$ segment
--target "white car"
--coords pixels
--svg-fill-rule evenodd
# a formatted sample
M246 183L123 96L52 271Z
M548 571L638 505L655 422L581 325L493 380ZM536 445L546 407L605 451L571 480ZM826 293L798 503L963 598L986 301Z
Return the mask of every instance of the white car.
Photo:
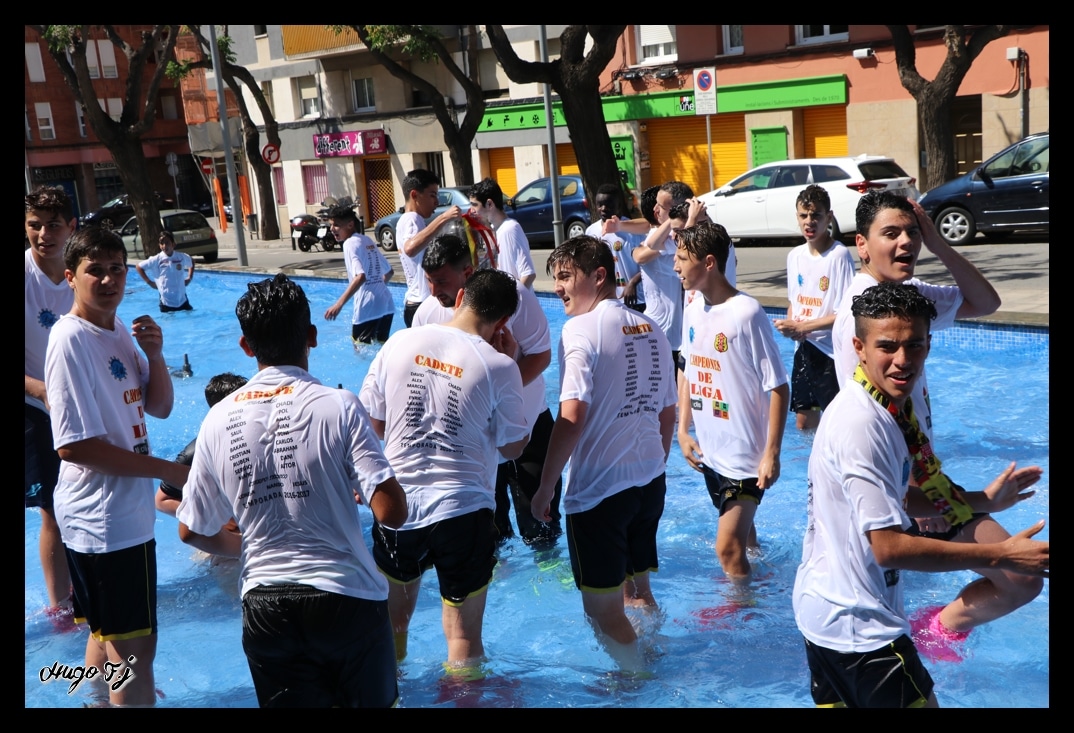
M854 232L856 206L862 194L871 189L888 189L916 200L920 195L913 179L891 158L873 155L862 155L855 157L840 157L790 160L764 164L699 197L706 205L709 217L724 226L733 239L766 238L780 239L801 237L796 214L796 198L808 184L819 184L828 191L835 217L833 233L837 238Z

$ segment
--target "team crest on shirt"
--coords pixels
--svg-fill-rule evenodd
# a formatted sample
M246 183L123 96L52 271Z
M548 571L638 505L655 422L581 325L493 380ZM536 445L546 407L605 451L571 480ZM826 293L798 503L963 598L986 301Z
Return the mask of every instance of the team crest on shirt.
M617 252L621 251L622 247L622 241L620 240L615 240L612 246L613 250L613 251Z
M114 379L118 381L123 381L127 376L127 371L125 366L119 358L113 356L110 360L109 367L110 372Z
M728 349L728 340L725 334L721 332L715 337L714 346L717 352L722 353L726 352Z
M823 275L820 279L819 285L821 292L826 292L829 288L830 282L829 277Z
M690 343L694 343L695 333L694 328L691 326L689 329L688 334L688 338Z
M37 318L39 325L46 329L50 329L58 320L58 318L52 310L45 308L40 311Z
M801 273L800 272L797 276L797 281L799 286L802 286L804 283L804 279Z

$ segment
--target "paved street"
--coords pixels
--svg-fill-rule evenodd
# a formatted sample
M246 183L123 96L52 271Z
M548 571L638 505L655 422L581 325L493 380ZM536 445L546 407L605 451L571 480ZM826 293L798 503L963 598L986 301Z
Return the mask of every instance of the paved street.
M996 322L1047 326L1049 322L1049 248L1047 242L1035 241L1040 235L1028 235L1020 237L1011 237L1002 243L992 243L979 236L976 244L962 247L957 250L984 272L1000 294L1003 303L998 313L981 320ZM292 249L290 239L266 241L246 237L247 269L254 272L274 273L280 271L300 275L346 279L341 251L304 253ZM790 246L738 247L738 287L768 306L786 307L786 258ZM229 223L227 233L220 232L216 218L210 218L221 244L220 260L212 265L205 265L196 257L197 266L225 270L241 270L237 257L235 227ZM935 256L925 250L919 261L916 275L937 285L954 283ZM535 287L538 291L552 292L551 279L545 275L543 268L548 249L533 251L535 263L539 271ZM396 272L396 282L403 282L397 253L385 253ZM285 234L290 231L284 221L283 226Z

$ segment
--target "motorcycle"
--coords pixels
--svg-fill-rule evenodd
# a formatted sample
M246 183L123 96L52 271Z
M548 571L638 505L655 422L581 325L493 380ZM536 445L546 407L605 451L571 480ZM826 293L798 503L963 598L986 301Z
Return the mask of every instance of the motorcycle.
M352 198L348 196L338 200L333 197L327 197L322 203L322 208L318 211L316 216L306 213L293 217L290 221L293 250L296 246L303 252L309 252L315 248L319 248L326 252L333 251L338 244L330 230L328 212L333 206L355 206ZM359 215L357 233L364 234L365 227L363 218Z

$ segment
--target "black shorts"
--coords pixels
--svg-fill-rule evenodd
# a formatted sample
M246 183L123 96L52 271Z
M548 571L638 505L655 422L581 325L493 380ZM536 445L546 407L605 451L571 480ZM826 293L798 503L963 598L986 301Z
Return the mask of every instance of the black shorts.
M88 623L92 638L98 641L114 641L148 636L157 632L157 570L155 554L155 539L142 544L118 551L96 554L85 554L66 548L66 556L72 579L74 620L79 623Z
M576 586L583 591L606 592L618 589L629 576L659 569L656 538L659 522L663 512L666 489L665 474L662 473L646 485L626 489L602 500L597 506L585 511L566 515L569 554Z
M416 303L409 302L405 302L403 313L405 327L410 328L412 324L413 318L415 313L421 304L420 302Z
M187 311L191 311L193 309L188 300L184 299L184 302L179 306L174 307L166 305L162 302L159 303L160 312L164 313L168 312Z
M374 527L373 538L374 542L373 555L379 569L391 581L398 583L409 583L419 578L430 567L435 567L439 583L439 592L446 604L459 605L489 584L496 561L495 554L498 536L494 522L492 510L486 508L459 516L446 519L425 527L402 531L386 528L378 524Z
M979 512L973 514L969 520L963 523L951 526L944 532L921 531L915 521L911 521L911 527L906 530L907 534L945 541L950 541L956 538L971 524L979 518L989 516L988 512ZM957 487L961 493L964 489Z
M302 584L254 587L243 596L243 643L260 707L392 707L398 699L394 642L386 602L361 599L323 591Z
M643 302L635 302L632 304L626 304L628 308L640 313L644 313L647 305Z
M793 363L790 406L789 410L794 413L825 409L840 390L836 374L834 360L825 354L809 341L801 341L795 352Z
M759 505L763 499L764 490L757 487L758 478L750 478L739 480L726 477L719 474L708 466L702 466L705 484L713 504L718 510L720 517L726 510L728 501L752 501Z
M25 507L40 507L51 512L53 505L53 494L57 482L60 465L60 459L53 445L50 416L45 412L25 403L25 480L24 503Z
M849 708L892 708L923 707L932 693L934 684L909 636L904 635L875 651L863 653L840 653L805 641L807 660L811 675L811 694L817 707L836 707L841 703Z
M387 341L390 332L394 314L388 314L378 319L375 319L361 323L352 325L352 340L362 343L370 344L374 339L381 343Z
M496 524L501 540L514 536L510 521L510 503L514 503L516 523L523 542L539 549L550 547L562 533L560 506L562 490L562 478L557 479L550 505L551 522L546 523L540 522L533 517L531 511L532 498L537 493L554 422L551 411L546 408L538 417L531 433L529 441L518 459L501 463L497 468L496 491Z

